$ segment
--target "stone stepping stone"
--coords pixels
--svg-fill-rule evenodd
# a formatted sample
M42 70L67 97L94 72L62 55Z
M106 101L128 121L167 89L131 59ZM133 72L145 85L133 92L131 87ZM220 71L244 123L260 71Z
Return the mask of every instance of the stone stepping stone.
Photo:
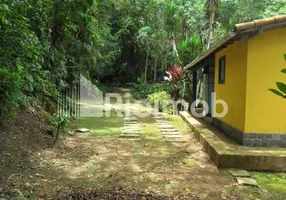
M141 134L142 132L142 130L124 130L120 133L125 134L132 134L136 133L137 134Z
M124 130L131 131L143 131L139 128L137 128L131 127L129 128L127 127L126 126Z
M250 186L258 187L258 184L256 180L252 178L240 177L235 178L237 179L239 185L243 185Z
M138 124L138 122L136 121L125 121L122 123L127 124Z
M167 138L180 138L184 139L183 136L179 135L165 135L162 137Z
M164 119L157 119L154 121L159 122L168 122L169 124L169 121Z
M119 138L119 141L140 141L140 139L138 138Z
M120 136L121 135L142 135L142 132L136 132L132 131L134 132L121 132Z
M126 124L140 124L136 121L127 121L122 123L125 125Z
M77 132L86 133L84 132L89 132L91 130L84 128L79 128L81 129L77 129Z
M159 129L162 128L160 129L164 129L166 127L170 128L175 128L173 126L171 127L171 124L156 124Z
M180 133L176 132L164 132L161 134L166 135L182 135Z
M139 133L133 132L131 133L122 133L121 132L120 137L129 137L129 136L132 137L134 136L132 135L137 135L139 137L143 134ZM130 136L130 135L131 135L132 136ZM135 137L136 137L137 136L135 136Z
M120 138L137 138L141 136L137 134L136 134L122 134L121 133Z
M156 122L171 122L165 119L155 119Z
M138 126L139 128L140 124L136 123L137 124L124 124L124 126Z
M140 126L124 126L124 129L140 129L141 130Z
M167 127L165 126L170 127L173 125L169 124L155 124L159 127L157 128L162 127Z
M140 127L128 126L124 126L124 129L122 130L140 130L141 132L141 128Z
M175 127L171 125L158 125L159 129L175 129Z
M237 170L229 172L235 177L251 177L251 176L248 171L244 170Z
M142 130L138 127L124 127L124 130L137 130L141 131Z
M125 118L122 120L127 121L138 121L136 117L132 117L128 118Z
M125 131L127 129L137 129L141 130L142 129L138 126L124 126Z
M125 126L141 126L137 123L135 124L122 124Z
M140 127L140 125L138 124L124 124L124 127Z
M178 142L183 143L187 141L183 138L169 138L164 140L167 142Z
M171 123L167 122L156 122L156 125L160 125L158 126L162 125L166 125L171 126Z
M174 128L170 129L164 129L160 128L159 130L163 133L164 132L176 132L178 130Z
M123 131L141 131L143 130L139 127L124 127Z
M124 130L128 131L132 130L130 131L134 130L137 131L141 131L141 128L139 127L126 126L125 125L123 130L126 131Z
M155 117L151 117L156 120L162 120L166 118L158 116L157 116Z
M131 123L135 124L139 122L136 120L130 120L128 121L129 120L122 122L124 123Z

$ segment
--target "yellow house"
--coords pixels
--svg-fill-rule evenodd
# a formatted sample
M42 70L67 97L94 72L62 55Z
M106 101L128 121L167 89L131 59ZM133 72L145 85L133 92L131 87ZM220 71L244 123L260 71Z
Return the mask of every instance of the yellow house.
M242 145L249 146L275 146L286 147L286 100L276 95L269 91L270 88L276 88L276 82L286 82L286 75L281 73L281 69L286 68L286 62L283 55L286 54L286 15L282 15L266 19L262 19L235 25L234 31L229 32L225 37L210 49L185 67L186 70L192 70L193 74L193 86L197 85L197 70L204 69L204 99L212 109L209 113L213 117L212 124L227 135ZM218 117L212 113L215 109L217 113L223 112L223 108L221 104L215 104L211 96L214 91L216 98L226 102L228 109L225 116ZM193 87L194 97L193 101L196 101L196 87Z

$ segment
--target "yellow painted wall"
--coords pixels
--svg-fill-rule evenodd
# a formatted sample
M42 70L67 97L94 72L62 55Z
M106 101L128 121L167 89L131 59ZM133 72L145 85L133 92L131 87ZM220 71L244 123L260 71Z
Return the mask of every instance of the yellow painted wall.
M276 82L279 81L286 83L286 75L281 73L280 72L282 68L286 68L286 62L282 54L286 54L286 28L282 28L266 31L262 34L249 39L247 62L247 74L246 107L245 132L264 133L286 133L286 100L279 97L268 91L269 88L276 88Z
M244 131L245 125L246 88L246 70L247 62L248 42L247 38L232 44L220 51L216 54L215 73L215 86L216 98L224 100L228 104L229 110L225 117L219 119L224 122L241 131ZM226 55L226 73L225 84L218 84L219 58ZM220 113L222 109L221 105L216 105L217 112Z

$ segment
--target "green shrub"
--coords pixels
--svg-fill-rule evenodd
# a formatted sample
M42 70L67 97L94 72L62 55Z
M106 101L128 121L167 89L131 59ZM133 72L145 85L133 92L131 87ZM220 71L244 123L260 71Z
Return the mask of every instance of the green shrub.
M159 110L160 112L163 111L163 107L165 102L169 100L170 100L171 95L166 92L166 91L162 91L160 92L156 92L148 95L148 101L153 105L155 105L157 103L159 107Z
M134 97L134 98L139 99L147 99L148 95L151 94L158 92L162 92L164 91L169 94L173 89L173 86L169 83L165 82L163 83L151 83L141 84L137 84L133 87L131 91Z
M22 95L21 87L22 81L21 77L22 69L20 67L13 71L9 69L4 67L0 67L0 106L0 117L1 119L6 118L13 118L17 115L14 109L15 108L17 107L21 99Z
M66 116L57 116L52 123L52 127L53 125L56 129L54 133L54 136L55 138L54 142L55 144L60 134L65 134L66 132L66 128L68 125L70 121L70 117Z

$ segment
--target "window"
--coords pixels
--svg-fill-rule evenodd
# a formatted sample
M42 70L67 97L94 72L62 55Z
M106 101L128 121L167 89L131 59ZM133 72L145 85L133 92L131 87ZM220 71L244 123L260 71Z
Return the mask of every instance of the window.
M219 72L218 83L220 84L224 84L225 82L225 73L226 61L226 57L224 56L220 58L219 61Z

